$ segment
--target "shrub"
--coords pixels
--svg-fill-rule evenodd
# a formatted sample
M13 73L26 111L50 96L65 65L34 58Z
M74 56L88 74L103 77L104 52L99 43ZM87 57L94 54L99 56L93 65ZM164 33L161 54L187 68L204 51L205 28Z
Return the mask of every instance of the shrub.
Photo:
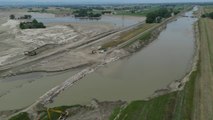
M15 19L15 15L11 14L10 17L10 19Z

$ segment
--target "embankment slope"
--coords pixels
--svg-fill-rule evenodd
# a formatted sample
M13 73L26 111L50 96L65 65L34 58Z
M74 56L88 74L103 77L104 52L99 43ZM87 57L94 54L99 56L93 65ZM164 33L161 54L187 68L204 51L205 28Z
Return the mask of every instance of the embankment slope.
M203 19L203 18L199 20L200 32L200 39L201 43L200 48L201 48L200 53L200 75L197 76L198 78L197 82L196 80L196 85L194 101L195 101L194 118L196 120L212 120L213 118L213 74L212 68L213 62L213 58L212 60L213 54L213 20L207 19Z

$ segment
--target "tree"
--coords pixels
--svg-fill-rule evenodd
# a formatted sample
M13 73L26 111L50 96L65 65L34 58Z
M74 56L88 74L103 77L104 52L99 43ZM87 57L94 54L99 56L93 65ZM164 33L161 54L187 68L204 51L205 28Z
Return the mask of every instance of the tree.
M175 10L174 13L174 15L176 15L181 12L179 10Z
M163 18L167 18L172 16L171 15L172 10L168 10L167 8L159 8L161 9L148 13L146 17L147 17L146 22L147 23L157 23L161 22L162 17Z
M35 19L33 19L32 23L37 24L39 22Z
M90 9L82 9L74 11L75 17L86 17L90 18L95 17L101 17L101 14L98 13L96 14L93 13L92 9L88 8Z
M10 19L15 19L15 15L11 14L10 17Z
M212 12L208 14L208 17L212 19L213 19L213 12Z
M21 29L24 29L24 23L21 22L19 26Z
M206 14L204 14L200 17L205 18L207 17Z
M202 15L201 17L206 18L207 17L213 19L213 12L209 13L207 13Z
M147 23L154 23L157 16L157 13L155 12L152 12L148 13L146 17L147 17L146 22Z
M31 19L33 17L30 15L24 15L24 19Z

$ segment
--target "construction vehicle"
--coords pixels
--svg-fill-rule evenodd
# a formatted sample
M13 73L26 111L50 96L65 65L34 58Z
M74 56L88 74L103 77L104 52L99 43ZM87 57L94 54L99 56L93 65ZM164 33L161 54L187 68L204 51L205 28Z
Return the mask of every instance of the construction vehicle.
M37 55L36 51L26 51L25 50L24 55L29 56L33 56Z
M48 108L47 111L49 120L53 120L51 117L51 112L57 113L61 115L60 116L57 120L66 120L68 116L68 111L64 111L66 112L60 110L56 110L52 108Z
M33 50L26 51L25 50L24 55L29 56L34 56L43 52L47 50L52 49L58 46L56 45L58 44L46 44L44 45L43 45L33 49Z

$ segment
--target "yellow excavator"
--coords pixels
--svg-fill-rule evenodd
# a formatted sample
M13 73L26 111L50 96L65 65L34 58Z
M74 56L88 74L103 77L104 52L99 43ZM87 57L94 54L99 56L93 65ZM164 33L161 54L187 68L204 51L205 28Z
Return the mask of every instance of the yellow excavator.
M56 120L66 120L68 116L68 111L64 111L66 112L60 110L56 110L52 108L48 108L47 111L49 120L53 120L51 117L51 113L49 112L52 112L60 114L60 117Z

